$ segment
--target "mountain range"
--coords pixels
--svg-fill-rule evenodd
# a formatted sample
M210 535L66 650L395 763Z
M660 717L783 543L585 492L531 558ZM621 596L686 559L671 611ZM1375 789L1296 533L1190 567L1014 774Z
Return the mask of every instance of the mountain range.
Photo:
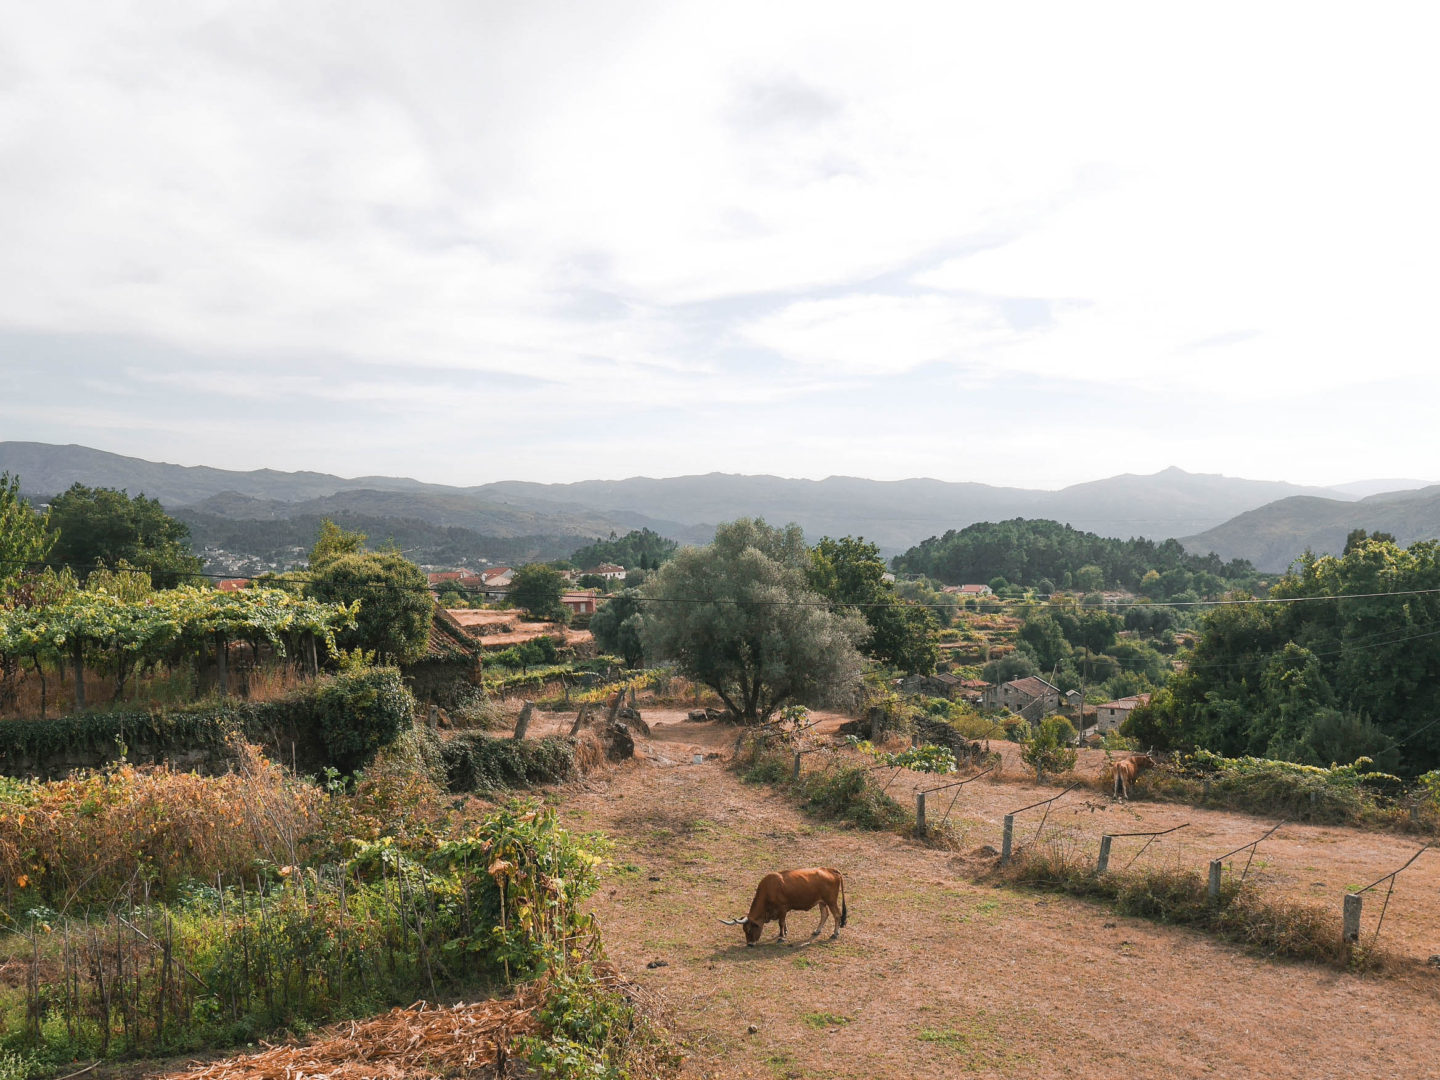
M558 557L591 538L645 527L686 543L707 541L717 523L746 515L802 525L808 537L862 535L891 555L934 535L979 521L1024 517L1057 519L1082 530L1113 537L1181 538L1189 550L1249 559L1261 570L1282 569L1307 546L1316 551L1338 551L1353 527L1392 532L1403 542L1440 535L1440 486L1421 486L1421 481L1364 481L1328 488L1191 473L1173 467L1151 475L1126 474L1051 491L918 479L885 482L844 476L813 480L729 474L550 484L504 481L469 487L432 484L401 477L344 478L316 472L242 471L158 463L79 446L0 441L0 470L21 477L21 490L43 501L77 482L149 495L190 525L198 548L269 543L274 549L303 547L320 517L419 549L417 560L444 550L448 563L491 558L486 547L508 560Z

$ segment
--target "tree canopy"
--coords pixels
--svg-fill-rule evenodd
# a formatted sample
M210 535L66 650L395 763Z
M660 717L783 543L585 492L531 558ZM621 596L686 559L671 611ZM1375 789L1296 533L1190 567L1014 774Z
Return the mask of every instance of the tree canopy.
M1421 772L1440 764L1440 639L1433 630L1440 618L1440 542L1420 541L1403 550L1386 536L1353 536L1342 557L1307 555L1270 593L1280 603L1221 606L1203 617L1199 639L1181 674L1130 722L1135 733L1168 746L1205 748L1228 756L1255 755L1320 765L1347 763L1364 754L1390 770Z
M562 573L550 566L539 563L531 563L518 569L513 576L508 593L509 602L538 620L563 621L568 613L560 601L566 586L566 579Z
M168 515L158 500L140 495L132 497L125 491L106 488L91 488L77 483L51 501L50 524L59 535L47 558L52 566L69 566L81 575L98 566L114 567L122 561L149 573L156 588L171 588L199 577L202 561L189 553L189 527Z
M49 527L49 514L37 514L28 501L19 496L19 478L0 471L0 605L7 591L28 571L35 570L54 545L56 537Z
M625 590L614 596L600 606L591 617L589 628L598 647L605 652L619 655L629 667L638 667L644 662L644 649L642 633L643 622L642 605L637 591Z
M607 562L633 569L656 569L674 555L679 546L677 542L646 528L634 530L619 538L612 532L608 540L598 540L574 551L569 560L582 570Z
M397 551L369 552L350 551L327 558L311 570L305 588L306 595L323 602L346 605L360 601L353 627L336 635L340 648L374 650L382 660L397 663L413 662L423 655L427 646L434 607L424 572Z
M862 649L885 665L926 675L934 672L938 659L938 649L932 637L938 621L924 606L898 597L891 583L885 580L886 569L877 545L860 538L846 536L842 539L822 538L810 552L810 564L807 570L808 583L813 590L840 604L855 607L870 627Z
M897 572L926 575L948 584L990 583L1001 577L1004 584L1037 587L1042 580L1062 589L1088 591L1112 587L1142 592L1156 600L1172 599L1188 591L1200 596L1214 596L1253 577L1253 568L1241 559L1226 563L1213 553L1203 556L1188 555L1178 541L1170 538L1159 543L1143 538L1119 540L1081 531L1054 521L1019 518L997 523L977 523L925 541L891 560Z
M832 611L829 602L806 586L811 559L798 525L776 528L760 520L742 519L720 526L710 546L683 549L648 580L641 593L647 610L642 632L647 657L672 660L682 673L713 689L735 714L751 722L766 719L786 703L816 699L845 690L858 675L862 662L857 646L868 636L865 622L853 613Z

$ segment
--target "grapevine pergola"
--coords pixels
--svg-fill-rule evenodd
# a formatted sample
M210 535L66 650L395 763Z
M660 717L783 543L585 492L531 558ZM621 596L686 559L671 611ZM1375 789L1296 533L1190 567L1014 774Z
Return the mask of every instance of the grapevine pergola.
M226 647L233 641L268 644L282 654L320 642L333 651L335 632L353 626L359 604L325 603L273 588L255 588L229 593L189 586L150 593L139 599L127 599L102 589L71 592L50 604L0 610L0 654L29 660L43 679L42 662L62 658L73 666L78 706L84 707L84 668L87 658L103 658L116 670L118 695L128 674L139 665L166 663L214 650L224 692Z

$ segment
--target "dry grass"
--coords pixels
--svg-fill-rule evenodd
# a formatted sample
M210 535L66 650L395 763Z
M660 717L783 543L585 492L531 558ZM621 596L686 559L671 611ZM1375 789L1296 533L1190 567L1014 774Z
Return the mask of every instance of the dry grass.
M216 686L214 669L202 670L198 675L186 665L170 670L162 669L127 678L122 696L116 699L114 676L93 668L87 668L84 677L87 711L126 710L195 705L198 701L222 701ZM264 660L254 668L241 661L239 651L233 653L228 685L232 697L258 702L281 700L310 680L302 669L282 660ZM43 688L44 718L54 719L76 711L73 674L68 671L63 679L55 671L48 671ZM40 719L42 715L42 684L32 668L23 666L15 682L15 706L9 713L14 719Z
M146 883L161 894L187 877L244 876L258 860L280 863L297 862L301 841L319 822L323 795L250 747L240 745L237 771L212 778L165 768L122 765L46 784L17 785L0 805L0 871L7 907L41 901L62 909L74 903L121 896Z
M331 1025L303 1044L284 1044L256 1053L194 1067L168 1075L164 1080L299 1080L306 1077L327 1077L333 1080L428 1080L437 1076L476 1076L486 1072L503 1074L513 1040L540 1030L536 1014L544 996L538 986L525 987L513 1000L435 1007L423 1002L364 1021Z
M1363 1073L1429 1074L1440 1010L1435 969L1423 963L1435 946L1434 862L1421 858L1395 893L1380 941L1405 959L1377 975L1273 960L1255 944L1116 913L1114 904L1017 887L990 876L1004 814L1059 792L1011 762L1008 780L988 776L962 789L952 818L959 850L941 850L805 814L788 790L746 783L719 762L691 763L694 750L729 752L737 732L723 724L684 724L684 713L650 716L654 736L645 759L563 792L562 814L577 828L602 829L616 841L615 868L594 902L613 958L670 1002L692 1052L687 1077L897 1077L930 1080L970 1074L1049 1080L1115 1071L1144 1080L1192 1076L1263 1076L1270 1080L1337 1080ZM1286 827L1264 845L1249 874L1258 894L1275 907L1294 902L1319 912L1321 932L1339 937L1339 896L1346 883L1366 884L1413 853L1390 837L1350 829ZM1073 834L1073 846L1093 861L1100 833L1191 823L1138 861L1204 871L1205 861L1259 835L1271 822L1166 804L1113 804L1081 789L1057 804L1046 831ZM776 947L773 922L759 948L746 950L742 933L715 920L743 913L763 873L807 865L834 865L845 874L850 921L838 941L807 939L816 915L791 917L791 948ZM904 805L936 778L901 775L889 790ZM1114 865L1122 867L1144 841L1117 841ZM1024 816L1017 840L1029 838L1042 811ZM1367 946L1381 904L1367 903ZM816 1027L820 1016L853 1018L850 1024ZM1104 758L1083 754L1083 777ZM1303 934L1302 919L1283 922Z
M1342 940L1335 910L1267 896L1252 884L1242 885L1233 877L1224 881L1216 902L1210 902L1207 879L1194 869L1146 866L1097 874L1091 861L1074 846L1063 841L1040 844L1018 854L998 875L1007 882L1111 902L1119 913L1173 925L1190 926L1248 946L1266 956L1323 963L1341 967L1350 967L1356 958Z

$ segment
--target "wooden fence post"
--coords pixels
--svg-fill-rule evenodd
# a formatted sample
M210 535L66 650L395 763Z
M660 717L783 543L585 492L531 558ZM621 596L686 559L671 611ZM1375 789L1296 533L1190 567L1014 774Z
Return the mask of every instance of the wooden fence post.
M525 738L534 708L534 702L526 700L523 704L513 735L513 740L521 740Z
M802 757L801 752L795 752L793 760L793 766L792 781L798 781L801 775Z
M918 838L924 838L926 834L926 793L922 791L916 793L916 833Z
M1103 874L1107 872L1113 836L1106 834L1102 835L1100 848L1096 870L1097 875Z
M1209 869L1207 893L1210 904L1217 904L1219 900L1221 887L1223 864L1222 860L1216 859L1209 862Z
M1003 825L1001 859L1001 866L1007 865L1011 857L1012 849L1014 819L1013 815L1005 815Z
M588 717L590 708L589 704L583 704L580 709L569 733L571 737L578 735Z
M1351 943L1358 942L1360 931L1361 914L1363 905L1363 897L1356 893L1348 893L1344 896L1343 911L1343 941Z

